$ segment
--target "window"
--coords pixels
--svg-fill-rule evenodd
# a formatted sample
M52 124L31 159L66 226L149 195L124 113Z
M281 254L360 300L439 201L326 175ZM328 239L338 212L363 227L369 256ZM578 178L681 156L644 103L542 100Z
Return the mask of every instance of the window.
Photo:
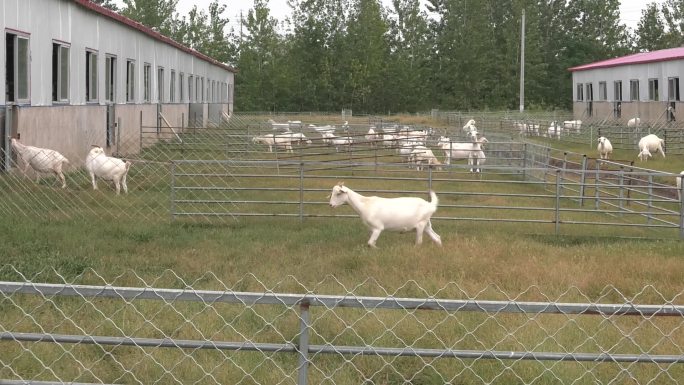
M648 96L650 101L657 101L659 100L659 96L658 79L649 79L648 82Z
M148 63L144 63L143 76L143 101L146 102L150 102L150 75L151 65Z
M5 75L6 89L6 102L29 102L29 72L29 40L28 36L22 36L7 32L5 45L6 53L6 71Z
M622 81L615 81L614 84L614 100L617 101L621 101L623 100L622 95Z
M602 101L606 101L607 99L607 83L605 82L599 82L599 100Z
M116 100L116 63L116 56L106 55L105 62L105 101L113 104Z
M639 99L639 81L637 80L630 80L630 100L633 101L638 101Z
M179 75L179 102L183 102L184 100L184 73L181 72Z
M164 89L164 68L162 67L158 67L157 72L157 88L158 102L162 104L165 100Z
M69 96L69 46L59 43L53 43L52 58L52 98L53 102L68 102Z
M98 69L97 60L98 54L94 51L86 51L86 102L98 102L98 90L97 86L98 78Z
M169 100L171 103L175 102L175 88L176 74L174 70L171 70L170 75L170 85Z
M679 84L679 78L677 77L670 77L672 78L668 78L668 100L673 101L679 101L680 99Z
M586 83L585 88L586 86L586 91L585 95L586 97L586 101L593 101L593 83Z
M578 83L576 87L576 100L578 101L582 101L584 100L583 93L583 85L582 83Z
M193 102L193 93L194 87L193 89L194 81L194 77L191 75L189 75L188 78L188 102Z
M127 60L126 77L126 102L135 102L135 62L132 60Z

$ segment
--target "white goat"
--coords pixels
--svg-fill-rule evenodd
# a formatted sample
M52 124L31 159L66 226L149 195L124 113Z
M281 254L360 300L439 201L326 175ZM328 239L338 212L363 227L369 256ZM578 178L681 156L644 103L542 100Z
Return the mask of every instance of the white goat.
M284 148L288 152L293 153L292 144L292 139L286 134L282 135L270 134L266 135L256 136L252 138L252 143L258 143L263 144L268 146L269 152L273 152L273 148Z
M451 142L449 138L445 137L439 137L438 146L445 151L445 164L449 165L452 159L468 159L468 164L470 167L470 172L480 172L480 169L476 166L484 164L486 157L482 149L482 145L489 142L485 137L469 142Z
M125 193L129 192L128 191L126 180L127 174L131 166L131 162L112 157L107 156L104 152L103 148L98 146L94 146L87 155L85 163L85 167L91 178L93 189L97 191L96 176L106 180L111 180L114 182L117 196L122 186Z
M475 124L476 123L474 119L470 119L463 127L463 130L464 132L477 131Z
M645 161L655 153L660 152L664 158L665 154L663 147L664 141L654 134L650 134L641 138L638 144L639 149L639 153L638 157L641 161Z
M367 133L364 137L366 141L370 142L371 146L375 146L377 141L381 139L382 136L375 131L374 127L370 127Z
M576 133L580 133L582 124L582 120L572 120L570 121L564 121L563 124L564 129L573 131Z
M554 121L555 122L551 122L550 126L547 131L547 134L549 138L554 138L554 137L559 140L560 140L563 130L563 128Z
M289 137L291 142L292 143L301 144L305 144L307 145L312 144L312 141L305 136L305 134L301 133L291 132L287 132L285 133L277 135L280 137Z
M29 166L37 172L50 172L54 173L60 182L62 188L66 188L66 182L63 173L63 164L70 162L62 154L54 150L30 146L22 144L16 138L11 138L11 145L13 149L24 164L23 173L26 176ZM39 175L37 175L36 182L39 182Z
M680 202L681 200L681 193L682 179L684 176L684 171L680 171L680 176L676 177L676 183L678 198Z
M347 146L347 149L350 149L350 147L353 143L353 138L347 136L343 137L333 136L329 138L331 144L336 147L336 152L340 152L340 147L345 146Z
M639 127L641 122L640 118L636 117L629 120L628 119L627 126L628 127Z
M428 202L421 198L413 197L385 198L373 196L367 197L355 192L341 183L333 187L330 197L330 206L334 208L347 203L358 213L362 221L371 231L370 238L367 243L371 247L375 248L377 239L383 230L406 232L415 229L416 233L416 245L421 245L424 231L436 243L441 246L441 238L432 228L430 219L437 209L438 203L438 198L434 191L430 191L431 201Z
M438 170L442 170L442 163L437 159L432 150L424 146L416 146L412 151L409 157L410 163L414 163L418 171L422 170L424 162L429 167L433 167Z
M602 136L598 138L598 144L597 149L601 160L602 159L609 159L609 157L612 153L613 149L611 142L605 137Z

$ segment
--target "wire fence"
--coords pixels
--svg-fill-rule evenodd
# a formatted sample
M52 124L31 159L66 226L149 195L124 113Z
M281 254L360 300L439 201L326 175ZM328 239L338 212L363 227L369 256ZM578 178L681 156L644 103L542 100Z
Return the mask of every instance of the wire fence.
M11 266L0 266L0 276L14 280L0 282L0 383L73 383L144 384L153 383L184 384L300 384L417 383L520 384L595 383L676 384L684 377L684 292L664 292L651 285L627 294L609 285L591 296L573 287L551 298L533 286L519 293L509 293L494 286L473 294L453 283L431 292L412 280L397 288L387 288L370 278L349 289L331 275L311 287L290 276L269 287L251 274L236 282L224 282L211 273L189 282L171 271L146 279L131 270L109 281L91 269L68 281L56 272L46 270L28 278ZM155 286L166 282L167 288Z
M676 187L677 175L635 167L633 162L598 160L588 156L521 141L504 120L478 122L479 135L489 139L483 148L485 156L472 167L469 153L447 165L440 162L422 168L411 162L411 151L417 146L426 146L439 160L456 145L470 142L462 127L435 128L419 123L407 125L394 122L386 117L348 117L342 122L339 116L305 116L306 120L245 114L231 117L220 124L207 127L140 126L136 137L118 137L117 145L105 150L111 155L131 163L127 176L128 194L116 195L111 186L99 179L99 190L93 190L86 166L87 157L70 159L64 171L67 188L61 189L57 177L45 175L35 183L31 166L24 175L24 162L16 151L10 151L11 171L0 174L0 184L6 193L0 203L2 214L46 218L133 218L137 220L234 220L244 216L337 217L355 217L343 211L330 212L325 198L332 186L342 179L361 193L390 196L426 194L429 189L437 191L441 202L435 221L467 221L529 224L520 228L532 231L594 233L596 226L608 230L617 227L633 228L628 235L654 237L684 237L681 199Z

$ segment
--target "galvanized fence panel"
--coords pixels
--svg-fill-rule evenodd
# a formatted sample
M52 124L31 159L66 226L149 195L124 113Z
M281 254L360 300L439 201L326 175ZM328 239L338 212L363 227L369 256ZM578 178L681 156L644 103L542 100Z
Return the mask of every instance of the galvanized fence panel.
M453 282L430 293L412 281L395 288L383 287L370 278L350 289L331 276L311 287L290 276L268 286L252 275L237 282L223 282L211 273L188 282L170 270L158 277L143 278L131 270L111 281L90 270L68 281L54 271L44 271L27 279L11 266L2 266L0 276L20 279L0 282L0 348L0 376L7 384L22 381L109 383L305 384L410 383L534 384L593 383L677 384L684 375L684 293L648 286L626 295L610 285L589 296L575 287L550 295L533 287L516 294L495 287L472 294ZM425 297L403 296L417 291ZM164 281L170 288L154 287ZM44 278L55 283L41 283Z
M461 127L435 128L419 125L408 126L376 117L354 117L342 122L340 116L310 115L298 116L246 115L226 117L221 125L209 127L144 126L142 116L137 136L117 136L117 145L107 152L132 163L127 179L129 193L116 196L106 181L99 181L100 190L93 191L87 174L82 166L84 159L70 159L71 167L66 171L67 189L59 189L54 176L45 176L36 183L32 175L24 176L15 163L9 172L0 174L0 185L7 193L0 202L0 212L6 215L36 216L42 218L132 218L155 221L184 218L195 220L235 220L243 216L289 216L301 219L308 217L353 216L342 211L330 212L324 199L333 184L345 179L363 193L391 196L425 194L428 189L435 189L442 199L436 220L511 223L520 221L547 225L540 228L520 227L529 231L562 232L566 224L585 222L610 229L618 220L640 232L634 236L667 237L678 231L679 198L674 194L675 176L646 169L600 169L597 178L596 161L585 156L512 139L501 120L477 122L478 130L490 140L484 147L486 158L481 173L470 173L465 159L419 171L402 154L409 130L424 130L427 135L420 139L442 160L445 152L436 146L443 135L454 141L464 141L466 134ZM272 138L287 134L284 129L304 136L290 147L268 146L255 140L259 135ZM625 212L644 207L655 214L616 215L614 206ZM348 142L336 144L322 134L334 126L337 138L349 138ZM371 126L380 134L395 134L397 139L367 138ZM598 203L590 211L587 204L589 198Z

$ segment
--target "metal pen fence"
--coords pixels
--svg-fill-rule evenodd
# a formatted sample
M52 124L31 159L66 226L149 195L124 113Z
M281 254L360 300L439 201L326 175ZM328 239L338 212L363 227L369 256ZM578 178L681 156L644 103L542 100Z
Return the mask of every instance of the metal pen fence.
M304 384L411 383L528 384L595 383L676 384L684 375L684 292L660 291L651 285L626 295L610 285L590 296L573 287L552 297L532 287L520 293L508 293L496 287L473 294L453 283L429 293L413 280L397 288L386 288L369 278L350 289L331 276L310 287L290 276L269 287L251 275L238 282L223 282L211 273L188 283L172 271L146 279L131 270L109 282L90 269L68 281L54 271L44 271L28 278L10 266L1 266L0 275L18 280L0 282L0 377L4 383L105 383ZM420 297L402 296L412 292L424 293ZM154 287L161 282L171 285L167 288Z
M281 124L306 138L292 143L291 149L275 145L270 153L266 145L254 142L254 137L262 135L273 138L284 134L283 130L260 115L238 115L215 127L140 127L138 137L120 137L116 156L132 162L128 176L129 194L116 196L107 185L93 192L88 176L82 167L83 159L71 159L71 168L66 171L67 189L58 189L52 177L44 177L37 183L20 173L15 154L9 154L12 161L11 171L0 174L0 185L7 193L0 203L0 212L9 215L37 216L43 218L128 218L136 220L163 221L171 219L212 220L232 220L244 216L329 217L334 216L353 217L344 211L330 212L325 197L334 183L344 180L364 194L380 194L388 196L425 194L428 189L436 189L442 201L435 220L453 222L530 223L518 228L531 232L541 231L581 233L583 224L593 235L595 227L603 228L610 235L609 229L618 226L633 228L633 236L664 237L681 235L681 203L675 187L676 175L606 161L513 139L502 121L478 123L478 130L490 139L484 149L486 156L481 173L470 173L465 159L419 171L408 163L401 142L409 139L407 130L425 130L424 142L440 159L443 155L437 144L442 135L462 142L467 134L459 127L433 128L421 125L408 126L375 117L356 117L340 123L340 116L313 116L308 120L280 119ZM336 146L321 135L320 128L334 127L336 137L350 138L348 142ZM370 140L366 136L370 126L382 135L392 133L399 138Z

